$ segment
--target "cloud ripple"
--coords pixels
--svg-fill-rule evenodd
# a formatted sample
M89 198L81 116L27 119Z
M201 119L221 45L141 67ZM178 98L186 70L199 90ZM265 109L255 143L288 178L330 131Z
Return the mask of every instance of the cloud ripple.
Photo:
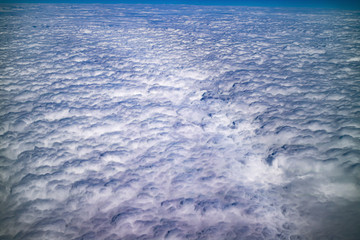
M359 16L357 12L325 10L225 7L146 5L2 5L0 16L1 65L0 112L0 239L300 239L355 239L359 234L360 129Z

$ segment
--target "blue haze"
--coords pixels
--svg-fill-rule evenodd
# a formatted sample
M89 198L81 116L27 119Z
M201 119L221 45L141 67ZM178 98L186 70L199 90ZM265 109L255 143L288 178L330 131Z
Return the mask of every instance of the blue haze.
M360 71L360 17L357 11L323 9L170 5L13 4L0 6L0 239L88 239L288 239L358 239L360 226Z
M202 5L210 5L221 6L225 5L230 6L243 6L278 7L291 7L314 8L326 8L341 9L356 10L360 10L360 2L355 0L301 0L234 0L76 0L78 1L70 0L0 0L0 3L71 3L76 4L83 3L87 4L91 3L104 4L116 4L120 3L125 4L179 4Z

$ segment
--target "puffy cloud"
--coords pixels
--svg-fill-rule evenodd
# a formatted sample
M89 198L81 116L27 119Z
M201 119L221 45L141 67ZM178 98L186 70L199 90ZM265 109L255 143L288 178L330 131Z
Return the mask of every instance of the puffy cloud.
M133 5L42 5L2 6L0 26L1 53L0 158L0 237L6 239L330 239L355 239L359 234L359 171L360 167L359 76L357 51L358 15L349 11L226 7Z

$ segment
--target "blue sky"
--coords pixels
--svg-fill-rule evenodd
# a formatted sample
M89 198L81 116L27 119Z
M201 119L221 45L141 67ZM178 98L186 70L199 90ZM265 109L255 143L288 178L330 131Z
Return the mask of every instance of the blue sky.
M53 3L65 2L70 3L129 3L152 4L184 4L207 5L229 5L252 6L263 6L286 7L310 7L331 8L354 9L360 10L360 1L352 0L291 0L293 1L285 0L0 0L0 3L6 3L27 2L36 3L40 2Z

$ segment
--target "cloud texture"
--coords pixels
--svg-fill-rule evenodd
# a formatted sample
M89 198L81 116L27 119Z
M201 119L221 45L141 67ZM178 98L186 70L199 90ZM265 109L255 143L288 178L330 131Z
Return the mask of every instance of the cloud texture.
M124 5L35 5L2 5L0 13L0 143L0 239L253 239L355 239L359 236L360 200L360 75L359 68L360 18L358 12L323 10L188 6Z

